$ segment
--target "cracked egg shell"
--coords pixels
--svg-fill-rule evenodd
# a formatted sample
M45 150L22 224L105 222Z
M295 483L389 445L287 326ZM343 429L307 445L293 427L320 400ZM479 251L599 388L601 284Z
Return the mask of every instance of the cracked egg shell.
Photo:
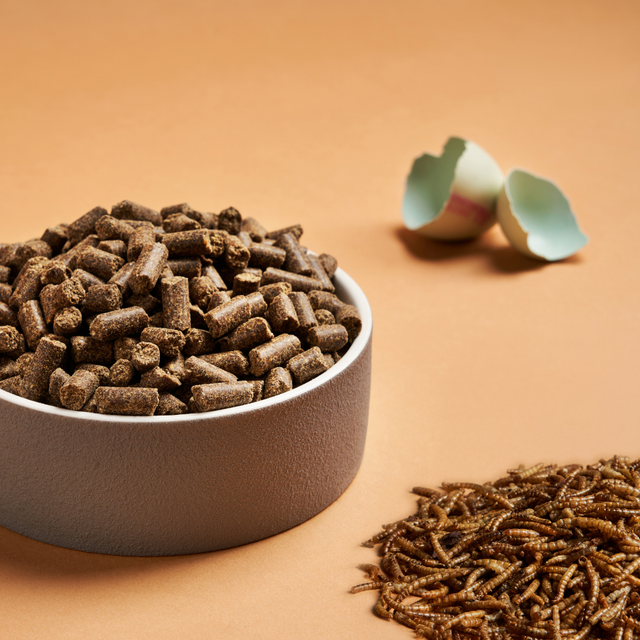
M535 259L547 261L556 261L573 255L587 243L588 238L580 229L567 199L556 185L552 182L520 169L512 169L507 176L497 202L497 218L509 242L521 253Z
M440 157L425 154L415 160L408 178L402 208L403 220L407 228L432 239L454 241L476 238L495 223L495 204L504 180L503 173L490 155L474 142L452 136L447 142Z

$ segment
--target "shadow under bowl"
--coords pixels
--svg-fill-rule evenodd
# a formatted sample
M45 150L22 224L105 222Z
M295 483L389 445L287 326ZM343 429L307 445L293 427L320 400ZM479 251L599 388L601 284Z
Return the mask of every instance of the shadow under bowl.
M364 327L344 357L327 372L292 391L252 404L208 413L150 417L116 416L69 411L34 402L0 391L0 525L31 538L62 547L97 553L131 556L181 555L219 550L260 540L299 525L325 509L345 491L360 467L364 449L370 396L372 319L369 303L357 283L340 269L335 274L336 294L359 309Z

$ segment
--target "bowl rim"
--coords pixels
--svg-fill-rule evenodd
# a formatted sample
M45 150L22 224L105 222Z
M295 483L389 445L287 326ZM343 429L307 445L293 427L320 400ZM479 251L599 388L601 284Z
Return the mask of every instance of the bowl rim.
M173 415L132 416L75 411L25 399L0 389L0 399L25 408L45 414L69 418L83 421L130 423L151 422L155 424L186 422L238 416L251 412L271 407L277 404L294 400L329 382L339 375L359 357L368 343L372 333L372 311L366 296L356 281L339 267L334 276L337 289L343 289L346 296L352 300L348 303L355 305L360 313L362 321L362 329L344 356L327 371L313 379L287 392L269 398L239 406L205 412Z

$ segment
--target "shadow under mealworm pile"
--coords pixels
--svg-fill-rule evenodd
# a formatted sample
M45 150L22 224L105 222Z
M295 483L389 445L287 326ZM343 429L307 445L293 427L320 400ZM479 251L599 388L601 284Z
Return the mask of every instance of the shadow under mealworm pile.
M516 638L584 640L592 637L631 640L640 634L640 462L617 456L586 467L574 464L561 467L543 464L508 471L508 476L491 483L442 483L443 492L419 487L412 489L419 497L419 513L387 526L363 545L381 545L382 565L360 565L372 581L351 588L352 594L371 589L381 591L374 612L385 619L392 619L415 630L417 636L437 640Z

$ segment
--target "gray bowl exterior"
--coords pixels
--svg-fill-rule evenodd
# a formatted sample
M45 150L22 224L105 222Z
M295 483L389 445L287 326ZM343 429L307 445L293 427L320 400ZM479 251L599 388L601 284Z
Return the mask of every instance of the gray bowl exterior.
M147 418L121 420L79 412L50 412L46 406L24 401L15 404L3 391L0 398L0 525L30 538L67 548L106 554L148 556L192 554L233 547L274 535L308 520L335 501L352 481L362 461L368 416L371 372L371 330L355 358L339 373L318 384L278 402L252 405L249 411L182 415L178 421L158 421Z

